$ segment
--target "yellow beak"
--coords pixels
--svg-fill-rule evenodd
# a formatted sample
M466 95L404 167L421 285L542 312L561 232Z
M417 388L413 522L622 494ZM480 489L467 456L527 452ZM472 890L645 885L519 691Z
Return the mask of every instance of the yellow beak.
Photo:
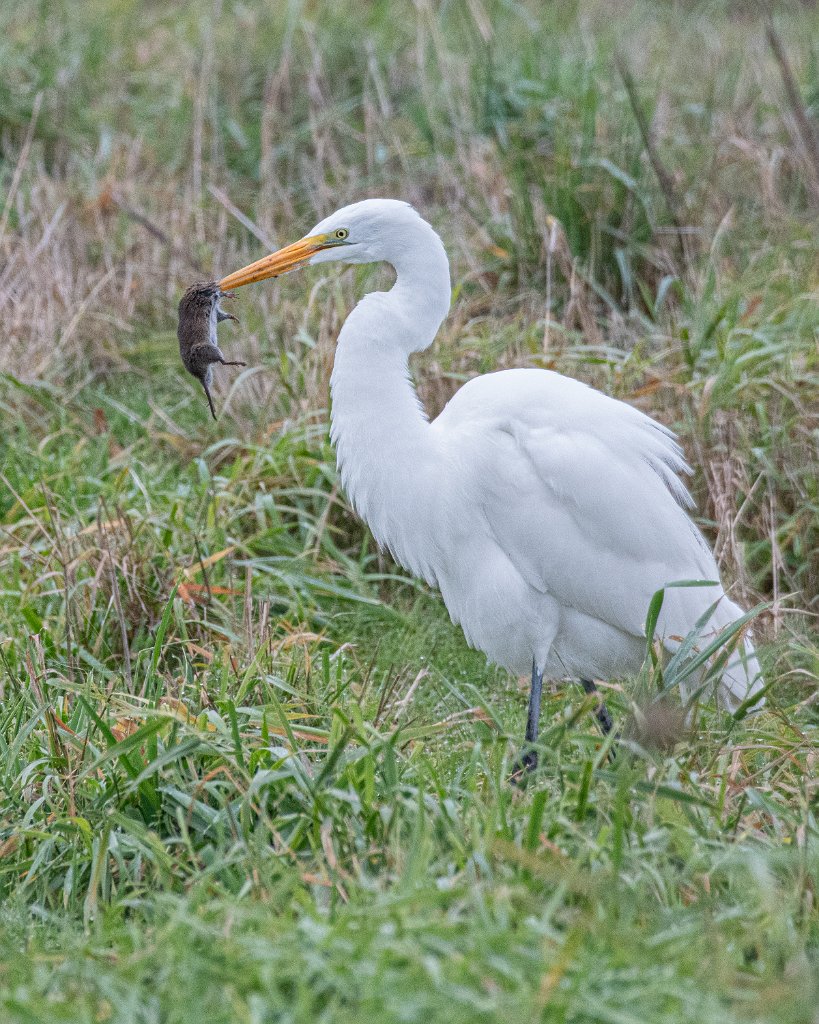
M217 284L222 291L228 291L249 284L276 277L303 266L315 253L333 245L324 234L306 237L267 256L227 276Z

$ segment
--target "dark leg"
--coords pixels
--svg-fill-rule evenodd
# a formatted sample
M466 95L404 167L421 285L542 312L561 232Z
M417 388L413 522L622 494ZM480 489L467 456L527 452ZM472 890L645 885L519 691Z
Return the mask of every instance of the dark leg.
M538 733L541 703L543 678L542 673L533 662L526 732L526 741L532 743L536 741Z
M604 735L608 735L611 731L613 727L613 721L604 702L600 701L595 710L595 716ZM580 682L586 694L597 693L597 688L592 680L581 679Z
M527 748L519 760L515 764L513 769L512 778L517 781L521 780L525 773L533 770L537 767L538 761L537 751L530 747L537 739L541 703L543 679L542 673L533 662L525 739Z

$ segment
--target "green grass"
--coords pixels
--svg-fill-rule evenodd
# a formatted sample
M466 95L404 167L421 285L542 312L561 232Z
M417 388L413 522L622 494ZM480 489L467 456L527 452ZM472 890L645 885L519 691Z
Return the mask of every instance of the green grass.
M5 1023L484 1022L815 1024L819 993L817 809L819 504L815 450L817 373L816 201L810 160L798 142L760 18L733 5L444 3L233 4L185 10L123 0L78 4L24 1L0 11L0 410L0 1017ZM700 519L741 602L766 605L754 626L771 691L763 714L733 718L705 704L686 729L657 697L677 676L649 659L639 679L613 682L605 698L627 735L613 760L578 686L552 686L545 695L540 769L523 789L508 783L524 727L526 689L467 648L438 600L379 553L338 486L327 430L327 384L336 330L357 296L389 279L382 268L306 274L243 292L222 342L249 362L249 371L217 381L218 424L176 354L174 303L191 278L233 270L265 249L220 201L222 193L277 243L297 238L331 208L367 194L408 197L440 228L453 262L454 309L436 345L415 364L423 399L434 413L469 376L501 366L550 365L633 402L678 430L692 465ZM794 3L776 20L811 118L819 111L815 9ZM625 58L673 188L674 210L657 182L613 58ZM663 714L677 741L671 750L651 746Z

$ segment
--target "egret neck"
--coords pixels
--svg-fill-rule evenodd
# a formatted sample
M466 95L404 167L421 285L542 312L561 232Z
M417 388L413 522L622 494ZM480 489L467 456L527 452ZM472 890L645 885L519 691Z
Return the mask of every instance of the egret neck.
M335 447L343 486L357 511L370 526L377 541L388 548L402 565L435 584L434 562L435 506L443 470L440 443L417 396L408 365L409 354L429 348L449 308L451 293L448 260L439 236L420 219L388 255L398 277L390 291L371 293L357 304L340 331L331 382L331 434Z

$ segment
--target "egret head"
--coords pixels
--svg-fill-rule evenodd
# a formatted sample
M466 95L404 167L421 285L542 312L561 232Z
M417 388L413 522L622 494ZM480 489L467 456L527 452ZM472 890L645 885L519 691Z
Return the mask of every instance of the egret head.
M430 234L437 239L429 226L408 203L392 199L369 199L342 208L321 221L300 240L229 275L218 283L225 290L279 276L294 269L325 262L364 263L386 261L397 267L404 257L410 257L420 250L416 244L421 234Z

